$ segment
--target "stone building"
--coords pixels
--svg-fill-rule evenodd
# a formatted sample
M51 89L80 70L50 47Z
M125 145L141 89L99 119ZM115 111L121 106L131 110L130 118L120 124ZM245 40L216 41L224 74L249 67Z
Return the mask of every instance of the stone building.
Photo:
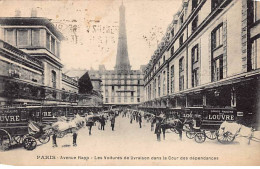
M77 81L61 73L63 66L61 62L60 51L60 44L64 37L56 28L49 19L45 18L36 17L35 11L31 17L1 17L0 21L0 99L1 105L44 105L77 104L77 96L78 86Z
M260 69L259 39L260 35L260 4L258 1L236 0L184 0L179 10L174 16L158 48L154 53L146 67L144 76L145 98L141 106L148 107L168 107L172 108L195 107L228 108L234 108L237 112L237 116L242 116L248 124L255 124L259 118L260 107L259 106L260 95L259 90L260 83L259 79Z

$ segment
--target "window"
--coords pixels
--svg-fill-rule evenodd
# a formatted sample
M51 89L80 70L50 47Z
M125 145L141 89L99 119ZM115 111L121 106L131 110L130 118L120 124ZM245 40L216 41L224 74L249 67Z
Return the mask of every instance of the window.
M140 85L140 80L139 81L138 79L137 84Z
M134 92L132 90L131 92L131 96L133 97L134 96Z
M212 50L213 50L223 45L223 37L222 39L223 35L223 24L220 24L219 26L212 31Z
M184 57L182 57L179 61L179 72L182 73L180 72L184 71Z
M257 58L259 54L258 53L257 51L259 50L257 46L257 42L260 40L257 39L255 40L251 43L251 51L250 62L248 66L248 69L249 71L254 70L257 68L257 62L258 58Z
M108 98L107 99L106 97L105 102L108 103Z
M52 82L52 87L55 88L56 88L56 72L54 71L51 72Z
M220 56L214 59L213 58L212 65L212 70L213 68L212 73L212 79L213 81L217 81L223 79L223 55L220 55Z
M184 90L184 57L182 57L179 61L179 88L180 92L182 90Z
M183 44L183 40L184 34L182 34L179 39L179 46L181 47Z
M167 94L166 93L166 74L164 70L163 75L163 95Z
M16 33L15 29L5 29L5 40L6 42L11 44L12 45L16 46Z
M18 34L17 45L20 46L28 46L29 44L29 30L25 29L18 29L17 34Z
M163 64L165 61L165 54L163 57Z
M132 96L131 98L131 102L134 102L134 98Z
M153 84L154 88L154 92L153 95L154 93L154 98L156 98L156 83L157 85L156 80L155 78L154 82L154 86Z
M121 97L118 97L118 103L121 103Z
M184 22L184 15L183 13L180 17L180 24L181 26Z
M32 29L32 46L36 46L39 47L40 45L40 29Z
M197 29L198 25L198 16L196 16L192 22L192 33Z
M198 84L199 80L198 75L198 67L196 70L195 68L192 72L192 87L194 87L198 86L199 82Z
M212 0L211 3L212 10L213 10L220 5L223 1L224 0Z
M171 36L174 37L174 29L172 29L171 32Z
M46 35L46 47L49 51L50 49L50 34L48 32Z
M171 93L174 93L174 65L172 65L171 68Z
M158 63L158 67L160 67L160 60Z
M180 76L179 81L179 89L180 91L184 90L184 76L182 76L184 75Z
M114 86L110 86L112 87L112 91L114 91Z
M160 88L161 90L160 85L161 81L160 80L160 76L158 76L158 95L160 98Z
M137 98L137 102L140 102L140 98Z
M138 85L137 90L137 96L140 96L140 87Z
M192 10L196 8L198 4L198 0L192 0Z
M56 56L59 57L60 57L60 43L58 42L55 44L57 45Z
M192 57L192 63L194 63L198 62L199 58L198 53L198 45L195 45L192 49L192 53L191 51Z
M56 48L55 41L55 40L52 36L51 39L51 50L54 55L55 53L55 49L56 51L55 46Z
M171 56L173 56L174 52L174 45L173 47L172 45L171 49L170 53L171 51Z

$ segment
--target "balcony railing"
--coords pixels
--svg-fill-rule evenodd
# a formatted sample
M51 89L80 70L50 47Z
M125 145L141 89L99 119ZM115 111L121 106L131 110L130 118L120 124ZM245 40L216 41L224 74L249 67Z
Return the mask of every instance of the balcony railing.
M62 74L62 80L67 82L73 85L78 86L78 81L64 74Z
M58 101L71 102L78 102L78 94L60 90L55 89L48 87L22 81L18 79L5 79L4 81L2 93L0 93L0 95L7 98L11 100L18 99L40 100Z
M42 62L32 57L26 53L11 45L1 40L0 41L0 48L2 48L17 55L19 57L31 63L35 64L40 67L42 67Z

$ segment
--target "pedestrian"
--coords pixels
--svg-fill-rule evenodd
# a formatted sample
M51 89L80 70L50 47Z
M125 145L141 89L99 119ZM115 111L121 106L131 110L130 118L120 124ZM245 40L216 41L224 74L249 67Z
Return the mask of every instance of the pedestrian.
M104 115L102 115L101 119L100 123L101 121L101 130L105 130L104 126L105 128L105 119Z
M139 123L139 127L142 128L142 117L140 113L139 115L139 121L138 119Z
M77 133L75 132L73 132L73 146L77 146Z
M56 139L57 137L58 136L54 133L52 137L53 143L53 148L55 147L59 147L57 145Z
M185 119L182 118L178 119L176 126L176 130L177 130L179 134L179 138L182 142L182 133L183 127L184 123L183 125L184 120Z
M155 133L157 136L157 141L161 141L161 135L160 137L161 133L161 123L159 119L156 119L156 122Z
M130 116L130 122L132 125L133 118L134 118L132 113Z
M113 131L114 131L115 120L115 116L112 116L111 121L112 132Z

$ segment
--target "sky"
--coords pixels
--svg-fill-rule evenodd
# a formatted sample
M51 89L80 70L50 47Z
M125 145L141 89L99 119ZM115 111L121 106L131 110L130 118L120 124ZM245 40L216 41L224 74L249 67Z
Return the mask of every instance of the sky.
M32 9L37 9L37 17L46 17L50 19L59 30L63 33L66 38L61 45L61 60L66 69L88 69L92 68L97 69L100 64L104 64L107 69L113 69L115 65L116 59L117 44L119 20L119 10L122 0L58 0L53 1L47 0L22 0L18 1L12 0L0 0L0 17L12 17L17 9L21 11L21 17L29 17ZM173 16L181 6L183 0L123 0L126 11L126 23L128 50L129 59L133 69L139 69L141 64L146 66L161 40L173 18Z

